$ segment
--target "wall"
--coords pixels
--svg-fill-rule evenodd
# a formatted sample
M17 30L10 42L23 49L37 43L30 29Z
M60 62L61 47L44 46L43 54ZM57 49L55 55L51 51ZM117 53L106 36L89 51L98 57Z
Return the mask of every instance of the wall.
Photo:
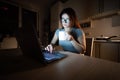
M49 12L50 9L48 8L49 4L48 6L45 2L39 3L41 1L36 2L33 0L2 0L4 1L11 4L18 6L21 8L23 8L34 11L38 13L38 22L37 27L39 31L39 36L41 40L42 41L44 34L44 30L46 26L49 27L48 25L50 24L45 22L49 21L47 22L51 21L49 19L50 10ZM22 24L21 26L21 22L20 19L21 21L21 16L19 16L19 25L21 28ZM16 45L16 42L11 43L14 45ZM11 44L10 46L12 46ZM4 47L5 49L5 46Z
M46 6L41 4L43 3L36 2L33 0L10 0L11 3L14 3L18 5L27 9L32 10L38 12L38 20L39 18L38 23L38 27L40 34L39 32L40 36L39 34L40 38L41 38L44 31L43 32L44 27L42 26L44 26L44 22L46 19L47 17L48 19L48 12L46 12L50 10L45 9L47 8L43 6ZM47 15L47 16L46 17L46 15Z
M59 15L61 11L62 7L62 2L58 1L60 2L58 2L54 5L51 7L51 11L50 20L51 22L50 26L51 24L51 29L50 29L53 33L57 28L58 26L59 28L60 24L59 19Z

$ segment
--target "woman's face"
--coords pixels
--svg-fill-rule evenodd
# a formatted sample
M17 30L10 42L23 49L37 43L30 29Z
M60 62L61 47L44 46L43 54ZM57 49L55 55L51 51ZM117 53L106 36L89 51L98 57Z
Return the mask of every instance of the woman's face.
M62 15L62 20L61 18L62 26L65 28L71 27L71 21L69 15L68 17L68 13L67 15L66 13Z

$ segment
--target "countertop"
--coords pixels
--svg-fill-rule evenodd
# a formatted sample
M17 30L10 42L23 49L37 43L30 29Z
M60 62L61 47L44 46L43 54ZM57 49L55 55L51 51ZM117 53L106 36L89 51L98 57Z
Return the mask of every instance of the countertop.
M107 43L105 42L110 43L120 43L120 40L94 40L94 42L104 42Z

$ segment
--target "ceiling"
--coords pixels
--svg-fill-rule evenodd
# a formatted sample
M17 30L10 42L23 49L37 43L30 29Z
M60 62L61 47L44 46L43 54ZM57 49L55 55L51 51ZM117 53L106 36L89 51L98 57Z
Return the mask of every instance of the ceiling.
M31 4L31 3L35 4L39 6L48 7L49 8L50 7L57 2L60 1L63 3L64 3L69 0L4 0L2 1L7 1L15 3L13 2L19 2L19 3L23 2Z
M60 2L64 3L69 0L27 0L33 2L37 4L46 6L50 6L54 4L58 1L62 1Z

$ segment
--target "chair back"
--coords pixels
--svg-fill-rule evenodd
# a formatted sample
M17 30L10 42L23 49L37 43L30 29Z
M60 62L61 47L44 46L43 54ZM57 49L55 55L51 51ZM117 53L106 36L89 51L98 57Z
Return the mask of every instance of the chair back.
M92 56L93 49L93 45L94 39L93 37L88 37L90 38L86 38L86 50L85 55L90 56Z

